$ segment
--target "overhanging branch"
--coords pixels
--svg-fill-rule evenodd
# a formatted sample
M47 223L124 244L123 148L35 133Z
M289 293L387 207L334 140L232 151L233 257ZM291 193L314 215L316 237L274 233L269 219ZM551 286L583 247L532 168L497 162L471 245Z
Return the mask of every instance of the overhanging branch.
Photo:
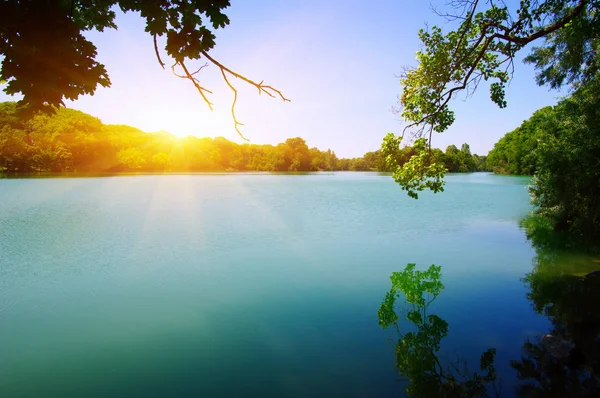
M226 72L252 85L257 88L260 94L264 92L271 97L274 98L275 96L273 93L277 94L284 102L292 102L282 94L280 90L276 89L271 86L267 86L263 85L264 80L258 83L243 76L237 73L226 67L216 60L210 56L207 52L203 51L202 54L222 71L224 77Z
M264 85L264 80L258 83L228 68L212 57L205 50L201 54L209 61L220 69L222 77L229 88L233 91L234 95L233 101L231 107L231 113L234 123L234 128L240 137L245 140L249 141L241 132L239 127L244 125L237 118L235 114L235 107L237 103L238 91L230 81L228 75L236 77L257 88L259 94L264 93L272 98L279 97L285 102L292 102L285 97L281 91L269 85ZM174 75L181 78L190 80L194 85L212 112L214 104L208 99L207 94L212 94L212 91L202 86L199 80L194 76L204 68L208 66L207 62L197 70L193 72L189 71L184 61L176 61L171 68ZM154 35L154 43L156 55L160 65L164 68L164 64L161 59L159 54L156 39ZM183 69L183 74L178 73L175 66L179 66Z
M589 0L580 0L577 4L569 13L552 24L544 27L526 36L519 36L512 34L524 24L525 19L521 18L511 24L510 28L501 24L486 23L480 27L481 32L478 38L469 46L469 50L457 59L459 49L472 23L472 19L479 0L474 0L463 3L470 6L463 23L464 28L454 49L451 59L449 77L451 72L468 60L473 58L468 67L464 76L457 85L447 90L439 96L438 104L433 112L426 114L419 120L409 124L402 130L402 137L408 129L418 126L417 134L422 134L425 128L424 124L432 123L436 116L440 114L456 92L466 89L472 81L471 77L478 68L481 61L492 45L498 40L504 41L508 44L506 57L498 66L508 62L505 70L514 69L514 62L513 57L516 50L563 27L575 18L581 14ZM517 45L511 49L510 44Z

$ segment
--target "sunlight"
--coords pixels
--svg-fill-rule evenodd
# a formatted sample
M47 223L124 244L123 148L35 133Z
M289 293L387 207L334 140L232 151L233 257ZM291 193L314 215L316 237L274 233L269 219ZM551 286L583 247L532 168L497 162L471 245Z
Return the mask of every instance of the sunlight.
M145 219L141 231L141 238L149 238L164 225L165 218L169 218L176 224L179 231L184 231L189 240L195 246L200 247L204 247L205 241L205 237L202 208L199 204L200 199L197 195L191 182L193 176L189 175L181 175L170 179L164 178L159 178L154 181L153 191L152 196L148 205Z
M150 111L141 112L139 116L139 122L134 125L144 131L151 132L167 132L178 138L182 138L187 136L208 137L224 136L230 140L237 141L239 138L233 127L231 116L226 109L217 109L210 111L205 104L194 104L194 108L183 109L176 107L163 108L159 111L150 110Z

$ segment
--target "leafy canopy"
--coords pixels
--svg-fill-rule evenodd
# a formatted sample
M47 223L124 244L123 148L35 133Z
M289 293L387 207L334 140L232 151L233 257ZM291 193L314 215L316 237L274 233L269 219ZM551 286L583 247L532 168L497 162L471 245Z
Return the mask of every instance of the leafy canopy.
M530 190L532 202L536 207L535 212L549 221L554 231L566 233L580 243L590 244L598 249L598 238L600 234L600 186L599 182L600 172L600 110L598 98L600 98L600 78L583 84L572 96L561 101L547 117L544 133L535 152L537 172Z
M440 27L419 30L419 37L424 46L417 52L418 67L405 70L400 79L402 90L397 111L407 123L402 136L408 131L417 138L424 137L431 146L432 132L443 133L453 124L455 116L450 107L450 100L460 92L472 93L482 81L489 81L490 99L501 108L506 107L506 87L512 75L515 55L528 44L540 39L544 40L543 46L535 47L525 61L534 64L538 72L537 83L558 87L566 83L578 85L590 79L598 69L598 33L600 0L549 0L541 1L521 0L517 9L511 10L503 1L456 0L451 2L452 12L441 15L458 24L457 28L445 34ZM410 165L403 170L404 177L396 181L403 186L419 190L428 188L436 192L440 191L438 184L417 183L413 180L427 181L431 176L425 172L434 159L423 155L420 165ZM442 178L444 173L437 172L435 178ZM383 151L390 147L384 142Z
M584 82L568 97L563 99L555 107L546 107L537 111L517 129L508 133L497 142L487 158L487 165L498 173L534 175L529 191L532 202L535 206L534 215L523 223L530 236L552 234L547 237L562 242L563 246L586 251L599 251L600 223L600 186L598 182L600 166L600 81L599 76Z
M396 137L392 133L388 133L385 137L382 146L382 151L385 156L386 164L387 168L393 172L393 178L407 193L412 198L418 199L418 191L423 191L426 187L436 193L444 190L443 187L444 184L443 177L446 171L445 165L441 162L431 162L432 154L427 145L426 139L420 138L415 141L412 147L414 153L408 162L401 165L397 162L402 137Z

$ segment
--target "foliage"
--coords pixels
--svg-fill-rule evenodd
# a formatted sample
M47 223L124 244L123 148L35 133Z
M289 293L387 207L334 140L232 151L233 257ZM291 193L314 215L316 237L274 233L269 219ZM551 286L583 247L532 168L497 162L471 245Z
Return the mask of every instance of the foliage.
M394 179L410 197L418 199L418 192L429 189L435 193L443 191L445 182L443 178L446 172L464 172L487 171L486 157L471 154L469 145L464 143L459 151L455 145L448 146L445 153L438 149L430 149L427 145L427 141L423 138L416 139L412 146L400 147L403 138L389 132L384 138L381 150L384 160L384 171L392 171Z
M501 174L528 175L532 175L536 172L538 163L537 152L538 144L544 137L544 132L556 122L557 115L553 107L548 106L536 111L530 118L522 123L520 127L508 133L498 141L488 155L487 162L488 166L495 172Z
M546 36L544 46L534 47L529 55L525 58L525 62L533 64L538 71L536 78L539 85L548 85L555 89L567 84L577 87L593 78L599 70L599 62L598 55L600 31L600 22L598 13L599 1L578 1L579 4L586 3L579 15L561 28L550 33ZM554 18L558 19L565 14L568 9L567 6L561 10L562 2L555 2L556 12Z
M553 122L548 124L545 130L543 139L536 152L537 160L537 171L533 185L530 190L532 201L537 207L536 213L550 220L555 230L567 232L578 239L596 242L600 234L600 186L598 182L600 178L600 110L598 98L600 98L600 79L595 79L581 86L572 96L560 102L556 107Z
M146 31L153 36L166 36L166 53L177 61L188 59L198 59L203 51L207 51L215 47L215 36L211 28L215 30L229 24L229 18L221 11L229 6L229 0L144 2L131 0L71 1L56 1L28 2L12 0L0 3L0 53L3 57L0 79L7 81L6 94L23 93L24 101L35 109L63 105L63 98L73 100L84 94L92 94L99 83L106 88L110 82L105 66L96 61L96 47L84 37L85 32L93 30L101 32L108 28L116 29L114 6L119 6L121 10L139 12L146 21Z
M427 313L429 306L438 296L444 287L441 281L441 267L432 264L427 271L416 270L416 264L408 264L402 272L394 272L390 278L392 287L385 297L378 312L379 324L384 328L396 325L399 337L395 350L396 358L395 366L401 375L408 377L410 384L407 388L407 394L412 397L477 397L488 396L489 386L498 395L496 388L497 375L494 365L495 349L489 349L481 355L480 362L481 374L477 372L470 373L465 363L462 369L455 364L450 364L447 369L443 367L437 355L441 340L448 334L448 323L437 315ZM415 331L401 333L399 323L400 318L395 309L395 300L403 294L407 310L404 314L404 318Z
M223 78L234 94L231 111L235 130L243 137L238 128L242 124L236 119L235 110L237 91L228 78L232 76L256 87L260 93L287 101L280 91L270 86L255 82L231 70L207 53L216 45L215 31L229 24L229 19L222 11L231 5L229 0L173 0L151 1L125 0L90 0L28 1L8 0L0 2L0 54L3 58L0 68L0 82L6 85L4 90L8 95L23 94L23 99L19 103L24 114L30 115L40 110L51 112L64 104L64 99L74 100L84 94L93 94L98 86L109 87L111 83L105 66L97 61L97 47L84 36L87 31L102 32L106 29L117 29L115 19L117 6L122 12L138 12L146 22L145 31L154 39L154 47L159 64L164 69L165 65L160 54L157 39L164 36L166 40L165 52L173 61L172 70L175 75L189 80L212 110L212 104L206 96L212 92L201 85L196 75L203 67L195 71L189 69L185 62L203 59L219 68Z
M451 15L452 19L462 21L456 30L443 34L442 29L434 25L430 30L419 30L419 36L424 46L417 54L418 66L407 71L401 79L403 90L400 98L403 118L416 126L427 124L433 131L443 132L454 122L454 113L448 108L448 102L457 91L476 88L481 80L490 80L490 98L501 107L506 107L505 88L510 76L509 71L516 53L528 44L541 38L547 39L544 47L538 47L528 59L540 68L541 83L545 83L551 74L546 68L562 69L570 76L569 81L581 80L594 75L597 40L597 30L596 23L598 2L581 0L548 0L536 2L521 1L518 9L511 11L504 2L487 1L487 9L479 10L480 1L457 1L457 9L463 7L462 15ZM559 56L560 46L571 42L579 56L573 56L572 62L567 62ZM562 80L550 79L559 87Z
M388 168L393 170L393 178L407 193L411 197L417 199L418 197L417 191L422 191L426 188L430 189L435 193L442 191L444 183L443 178L445 174L446 170L443 164L434 162L430 162L431 153L428 149L425 139L421 138L416 140L412 148L415 153L403 166L394 165L392 157L387 157L388 163ZM384 139L383 149L385 154L387 146L396 145L397 141L389 133Z
M598 183L600 173L600 75L582 83L576 91L553 107L546 107L537 111L517 129L507 134L497 142L487 158L487 166L499 173L514 174L534 174L533 182L530 188L531 201L535 205L534 216L524 221L528 235L561 242L562 247L589 250L600 250L598 239L600 235L600 188Z
M518 52L530 43L544 39L544 44L535 48L526 60L534 64L538 70L538 84L550 84L553 88L568 83L576 86L592 79L598 68L598 14L599 0L564 0L520 1L518 8L512 10L502 1L457 0L450 3L454 11L443 15L452 22L458 22L457 29L444 33L440 27L434 26L427 30L421 29L418 35L423 44L416 56L418 63L417 68L407 69L400 78L402 91L399 97L400 106L397 110L408 124L403 133L410 129L416 137L427 140L430 147L433 132L444 132L453 124L455 117L450 107L450 100L461 91L466 91L468 95L475 91L482 81L489 81L490 99L503 109L507 105L505 90L512 74L514 59ZM423 171L434 166L432 157L424 157L418 167L410 164L404 165L407 177L396 180L411 193L413 186L429 188L435 192L439 191L440 185L426 183L432 177ZM442 179L443 175L436 174L435 178Z
M331 148L323 152L317 148L309 148L304 139L296 137L274 146L270 145L237 144L222 137L210 138L189 137L178 139L166 132L146 133L133 127L122 125L104 125L99 119L78 111L62 108L52 115L42 113L28 119L19 114L18 105L14 102L0 103L0 172L17 173L78 171L83 172L154 171L324 171L342 170L363 171L385 171L385 162L381 151L368 152L361 158L339 159ZM403 161L408 161L414 153L411 147L403 148Z

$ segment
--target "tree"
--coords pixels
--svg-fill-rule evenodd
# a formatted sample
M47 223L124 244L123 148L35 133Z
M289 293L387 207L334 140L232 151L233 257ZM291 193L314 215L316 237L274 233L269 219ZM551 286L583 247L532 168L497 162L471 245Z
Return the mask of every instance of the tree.
M393 172L393 178L407 193L411 197L418 199L418 192L428 188L434 192L439 192L443 191L445 182L442 177L446 171L444 164L438 161L431 161L434 159L432 151L428 148L426 140L422 138L417 139L412 147L414 154L405 164L399 164L397 159L402 156L402 151L400 148L400 143L403 137L396 137L389 132L384 139L382 146L382 152L387 155L385 156L387 168ZM420 178L414 178L416 174Z
M272 97L278 96L284 101L289 101L280 91L262 82L258 83L235 72L212 57L209 53L216 43L215 31L228 25L230 21L222 11L231 5L229 0L140 1L132 0L57 0L27 1L9 0L0 2L0 54L3 58L0 69L0 81L6 81L5 93L12 95L19 93L23 95L22 108L29 113L41 110L52 112L58 107L64 106L64 99L75 100L82 94L93 94L98 86L110 87L110 80L105 66L97 61L97 47L83 36L85 32L94 30L101 32L105 29L116 29L114 8L118 6L123 12L139 12L146 21L146 30L153 39L157 59L161 67L165 67L158 46L158 38L166 36L165 52L173 61L171 68L175 75L190 81L207 104L212 110L212 104L206 95L212 92L203 86L196 76L201 69L209 63L219 68L223 78L234 94L231 111L235 130L243 137L239 129L241 123L236 119L235 110L237 91L228 78L234 76L256 87L258 91ZM195 71L189 68L189 61L204 59L208 62Z
M460 171L465 172L473 172L475 167L471 152L470 151L470 147L468 144L464 143L461 147L459 154L461 165Z
M305 140L299 137L294 138L288 138L284 144L280 144L284 154L284 162L287 171L302 171L310 169L310 152Z
M539 141L543 138L544 131L554 123L555 112L553 108L549 106L536 111L529 119L525 121L516 129L508 133L498 141L488 155L489 159L489 165L494 172L503 174L532 175L537 171L537 149Z
M454 145L449 145L445 151L445 166L448 172L458 172L461 168L461 161L460 152L458 148Z
M599 104L600 92L600 78L584 84L570 97L560 102L555 108L554 114L544 129L544 135L536 151L537 171L531 191L532 201L536 206L536 213L549 220L554 230L567 232L573 237L582 242L588 242L597 247L600 234L600 186L598 182L600 178L600 108Z
M526 61L534 64L538 71L537 83L558 87L564 84L571 84L575 87L591 79L598 70L598 35L600 23L600 0L559 0L521 1L517 10L510 10L503 1L456 0L452 2L453 11L439 14L459 24L456 29L444 34L441 28L434 26L428 30L419 30L419 37L423 43L423 48L417 52L418 67L405 70L400 79L402 92L399 98L400 106L397 110L408 123L403 131L402 138L407 131L417 137L423 137L431 147L432 132L445 132L454 123L454 114L449 105L451 99L461 91L472 93L482 81L490 81L490 96L492 101L502 108L506 106L505 89L513 70L514 59L519 51L532 42L546 40L542 46L535 47ZM404 170L406 181L432 178L425 174L430 158L422 156L423 165ZM443 178L444 172L440 169L438 177Z
M129 149L124 149L120 151L117 155L120 162L128 169L140 169L147 163L143 153L139 149L135 148L127 148Z
M530 187L531 202L535 205L534 214L542 221L531 225L532 234L545 234L547 229L561 235L560 239L565 245L586 250L600 250L597 239L600 235L600 205L597 198L600 194L598 183L600 164L600 102L600 79L597 77L583 83L571 96L561 100L555 107L547 107L537 111L518 128L502 137L490 152L488 164L495 172L511 174L521 174L534 175L533 183Z
M476 171L489 171L489 168L487 164L487 156L482 156L475 154L474 153L473 157L476 169Z
M335 153L330 148L326 151L321 151L317 147L313 148L310 148L310 158L311 170L318 171L324 170L329 171L337 170L338 166L338 159ZM367 156L367 154L364 155Z
M24 134L19 131L14 129L7 125L0 128L0 172L6 172L10 173L21 172L27 172L32 171L31 163L28 159L27 147L25 134Z
M164 171L168 168L169 164L169 156L167 153L161 152L152 156L152 168L157 171Z
M41 113L29 119L19 114L16 102L0 103L0 173L11 174L38 172L119 172L124 170L149 171L294 171L349 170L362 171L385 170L385 161L381 151L368 152L362 157L350 159L339 159L333 150L322 151L317 148L309 149L304 139L297 136L277 145L238 144L221 137L214 138L189 136L179 139L164 131L148 133L126 125L105 125L98 119L82 112L64 108L59 109L53 114ZM397 162L406 163L417 153L412 147L408 146L399 151ZM433 156L444 155L438 150L432 150Z

